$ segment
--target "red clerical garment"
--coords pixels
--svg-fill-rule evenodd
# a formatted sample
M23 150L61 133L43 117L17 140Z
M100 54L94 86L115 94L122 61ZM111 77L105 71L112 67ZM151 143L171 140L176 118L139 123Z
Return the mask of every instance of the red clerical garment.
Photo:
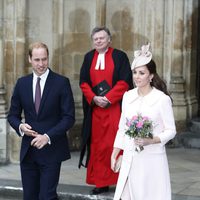
M110 167L111 160L110 162L111 154L113 149L113 145L117 130L121 112L120 107L120 102L125 91L129 90L129 86L127 82L123 80L118 80L114 86L112 85L114 68L114 63L112 57L113 49L109 48L105 55L105 70L95 70L96 63L98 55L98 51L95 51L90 70L90 74L91 86L87 83L83 82L80 86L85 97L88 103L90 104L95 94L94 93L91 88L95 86L105 79L112 89L105 95L112 104L107 108L102 108L94 105L92 109L91 137L90 144L90 155L88 164L87 169L87 173L86 182L89 184L96 185L96 187L102 187L116 184L118 176L118 173L114 173Z

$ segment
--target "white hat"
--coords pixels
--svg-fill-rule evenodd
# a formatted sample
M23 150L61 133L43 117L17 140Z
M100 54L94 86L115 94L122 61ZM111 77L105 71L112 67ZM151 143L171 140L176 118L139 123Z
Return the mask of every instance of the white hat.
M134 59L131 66L131 70L135 69L137 67L143 66L147 64L151 61L152 57L152 53L149 51L150 45L150 43L146 44L148 45L143 45L141 48L141 50L138 50L134 52Z

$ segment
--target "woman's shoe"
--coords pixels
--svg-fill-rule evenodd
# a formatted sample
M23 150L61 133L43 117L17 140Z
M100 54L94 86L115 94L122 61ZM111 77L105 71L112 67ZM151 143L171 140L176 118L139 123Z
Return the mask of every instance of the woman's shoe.
M91 190L90 194L92 195L96 195L107 192L109 191L109 187L107 186L105 187L98 187L100 188L95 187L95 188Z

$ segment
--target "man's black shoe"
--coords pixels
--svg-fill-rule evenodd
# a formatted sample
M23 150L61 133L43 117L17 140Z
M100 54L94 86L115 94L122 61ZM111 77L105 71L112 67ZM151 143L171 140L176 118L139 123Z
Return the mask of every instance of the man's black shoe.
M95 187L95 188L91 190L90 194L92 195L96 195L107 192L109 191L109 187L107 185L106 187L102 187L98 188Z

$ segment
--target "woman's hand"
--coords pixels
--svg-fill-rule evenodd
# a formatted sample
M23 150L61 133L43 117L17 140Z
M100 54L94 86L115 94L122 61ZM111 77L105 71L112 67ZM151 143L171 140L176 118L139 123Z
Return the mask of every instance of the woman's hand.
M161 142L159 137L156 136L152 138L136 138L138 137L134 138L134 140L135 144L139 146L145 146L153 144L156 144Z
M153 144L153 139L151 138L135 138L134 141L137 146L147 146L148 145Z
M116 159L113 155L112 153L111 158L111 169L115 172Z
M115 173L118 172L121 165L121 161L122 160L118 160L119 158L117 159L118 155L120 151L120 149L118 148L114 148L112 153L111 156L111 168ZM121 158L119 155L120 158L121 159ZM118 161L119 161L120 161L119 163Z

